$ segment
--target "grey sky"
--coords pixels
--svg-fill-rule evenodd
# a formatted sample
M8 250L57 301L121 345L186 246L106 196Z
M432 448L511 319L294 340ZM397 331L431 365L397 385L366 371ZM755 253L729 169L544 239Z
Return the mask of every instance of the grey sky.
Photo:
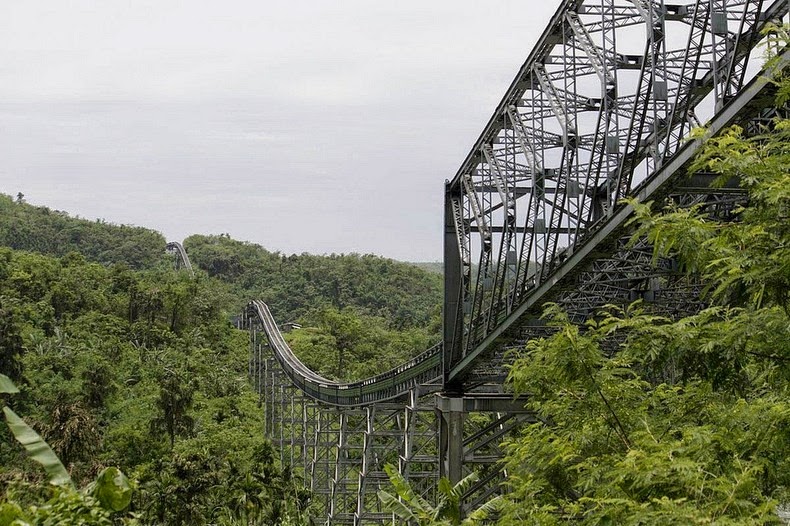
M443 182L455 172L555 9L555 2L503 0L480 2L465 0L379 2L369 1L180 1L160 0L30 1L1 3L0 19L0 193L24 193L28 201L86 217L155 228L174 241L193 233L223 233L284 252L349 252L374 253L405 260L441 260Z

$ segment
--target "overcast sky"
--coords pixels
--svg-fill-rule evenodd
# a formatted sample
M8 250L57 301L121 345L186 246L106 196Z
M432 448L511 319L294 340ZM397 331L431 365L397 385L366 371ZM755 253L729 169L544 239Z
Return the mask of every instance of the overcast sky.
M321 1L27 0L0 4L0 193L24 193L27 201L84 217L153 228L178 241L193 233L222 233L287 253L374 253L403 260L441 260L443 182L454 174L553 13L557 3L517 0Z

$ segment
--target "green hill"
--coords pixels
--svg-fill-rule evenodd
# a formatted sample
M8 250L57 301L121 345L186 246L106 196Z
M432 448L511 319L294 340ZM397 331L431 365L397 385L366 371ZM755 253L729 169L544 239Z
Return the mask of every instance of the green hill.
M439 338L442 279L435 263L427 269L377 256L353 254L320 256L308 254L286 255L224 236L192 235L183 242L200 280L211 284L211 298L205 300L226 317L238 314L252 298L268 302L278 322L299 322L305 327L304 331L289 335L293 348L308 365L323 374L340 379L355 379L380 372L426 349ZM0 194L0 244L14 249L42 253L50 256L72 258L76 255L105 266L119 265L118 272L126 268L169 270L173 264L165 254L165 238L153 230L71 217L67 213L30 205ZM56 315L68 312L68 304L86 301L53 284L52 303ZM30 269L33 277L39 270Z
M398 329L427 326L438 312L441 301L442 282L440 276L426 272L411 265L373 255L360 255L356 254L320 256L305 254L287 256L277 252L271 252L258 245L237 241L227 237L194 235L184 240L184 246L194 266L207 272L211 276L231 284L241 301L256 298L266 301L277 319L283 321L298 321L313 312L329 307L341 310L351 308L363 315L385 318L390 327Z
M427 272L434 273L434 274L443 275L444 271L444 266L443 262L437 261L433 262L410 262L410 264Z
M142 271L90 262L76 252L60 258L0 247L0 370L21 388L21 394L3 398L47 440L79 486L86 484L105 466L117 466L137 481L131 508L142 522L129 522L118 516L113 524L206 524L255 515L261 523L279 524L287 514L296 517L306 498L289 483L290 472L275 464L272 448L261 433L263 415L247 379L248 335L231 327L214 300L219 282L166 268ZM67 524L111 524L94 518L101 512L77 493L55 493L56 504L28 507L49 498L40 467L29 460L4 425L0 425L0 513L7 523L17 517L30 524L62 524L46 514L53 506L65 513L61 499L72 499L68 513L92 515L86 522L74 520ZM256 500L256 505L243 510L233 506L237 498Z
M71 217L65 212L30 205L0 193L0 245L19 250L33 251L54 256L62 256L72 252L79 252L90 260L105 264L122 263L134 269L152 268L162 261L166 243L165 238L158 232L140 227L110 224L100 220L93 221Z

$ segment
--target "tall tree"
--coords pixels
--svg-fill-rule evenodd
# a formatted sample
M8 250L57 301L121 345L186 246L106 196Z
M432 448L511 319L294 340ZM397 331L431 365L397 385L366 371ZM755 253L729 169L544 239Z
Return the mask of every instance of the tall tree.
M189 414L192 407L195 388L194 384L188 380L185 373L167 367L159 379L159 393L156 403L158 414L151 422L151 430L156 431L165 431L169 437L171 448L175 445L175 436L187 436L192 433L194 425L194 418Z

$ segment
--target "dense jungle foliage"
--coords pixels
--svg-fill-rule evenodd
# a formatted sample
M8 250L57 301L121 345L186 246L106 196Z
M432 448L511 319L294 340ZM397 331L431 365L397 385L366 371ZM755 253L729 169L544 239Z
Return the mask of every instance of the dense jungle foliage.
M427 272L412 265L372 255L341 255L319 256L307 254L287 256L266 250L258 245L236 241L226 236L195 236L186 239L184 245L194 265L206 271L209 276L231 284L230 294L238 298L259 298L267 302L276 318L282 322L293 321L301 323L304 327L287 335L287 339L298 356L311 368L329 378L344 380L358 379L381 372L400 363L425 350L439 339L442 280L440 275Z
M164 253L165 238L151 230L83 220L0 195L0 244L11 248L0 248L0 368L22 391L12 396L0 394L0 405L7 404L50 444L82 492L66 486L46 488L46 475L2 425L0 431L0 524L54 524L66 517L74 523L103 524L302 524L310 498L263 437L260 402L247 383L247 334L232 328L228 320L251 298L263 296L284 314L280 319L301 322L305 328L288 335L308 363L330 377L349 378L376 373L425 349L438 334L439 278L411 266L375 256L284 256L222 236L190 237L196 277L172 270L173 262ZM106 510L89 490L109 467L118 467L130 477L134 489L130 505L120 511ZM221 255L234 263L234 273L217 272Z
M253 297L266 301L275 316L283 321L297 321L325 307L341 310L351 308L363 315L384 318L390 328L399 329L427 326L433 317L438 317L438 307L441 302L441 275L429 273L412 265L372 255L339 255L319 256L308 254L286 256L280 253L268 251L259 245L237 241L225 236L210 236L192 235L183 242L193 264L206 271L208 275L234 285L234 295L240 298Z
M151 268L161 261L166 242L161 234L149 229L124 225L113 225L100 220L92 221L71 217L67 213L26 204L21 194L15 199L0 193L0 245L19 250L33 251L62 257L70 252L79 252L89 260L107 264L120 263L134 269Z
M60 258L2 248L0 258L0 368L22 391L6 402L47 440L80 487L91 481L105 466L116 466L138 482L130 510L145 524L195 524L246 523L246 516L274 524L298 520L307 501L285 467L276 465L271 447L262 435L262 413L247 381L247 335L233 328L216 305L211 281L168 270L136 272L122 265L106 266L89 262L75 252ZM6 428L0 426L0 483L10 499L23 507L42 500L42 472L27 459Z
M237 241L225 235L213 236L194 235L185 240L184 245L195 268L206 273L212 285L214 303L229 315L239 314L250 299L264 299L280 323L295 322L304 326L304 330L288 335L294 350L310 366L330 378L350 380L378 373L423 351L439 339L442 277L435 272L428 272L409 264L371 255L286 255L269 251L258 245ZM171 264L164 254L165 239L158 233L148 229L73 218L66 213L29 205L22 200L0 195L0 245L57 256L78 252L88 260L104 264L121 263L133 269L165 269Z

